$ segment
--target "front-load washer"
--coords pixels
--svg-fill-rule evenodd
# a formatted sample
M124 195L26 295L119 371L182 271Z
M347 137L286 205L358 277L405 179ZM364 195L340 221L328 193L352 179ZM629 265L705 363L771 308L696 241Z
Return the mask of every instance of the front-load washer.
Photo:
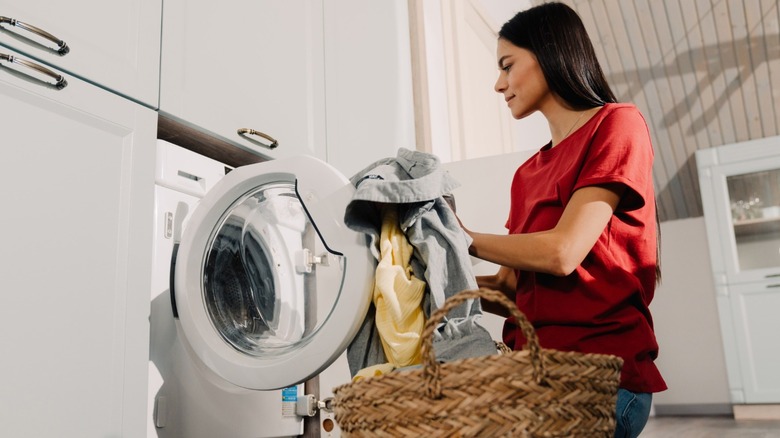
M355 190L346 178L328 164L308 156L276 160L237 168L224 175L224 165L161 141L157 157L177 156L167 175L178 175L190 190L173 193L159 175L166 165L158 163L158 202L155 274L151 319L149 436L164 437L277 437L302 435L307 402L311 402L301 383L317 376L334 376L333 361L344 360L343 352L359 328L369 304L374 265L365 237L345 227L343 220L345 208ZM324 380L326 395L333 380Z

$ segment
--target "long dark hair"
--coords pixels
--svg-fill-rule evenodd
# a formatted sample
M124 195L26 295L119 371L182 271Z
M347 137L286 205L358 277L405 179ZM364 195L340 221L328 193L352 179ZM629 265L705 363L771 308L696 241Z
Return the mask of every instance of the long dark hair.
M580 18L574 10L562 3L553 2L544 4L519 12L502 26L498 35L514 45L531 51L536 57L550 90L562 98L575 109L581 110L618 102L605 78L586 30Z
M514 45L530 51L535 55L550 90L563 99L574 109L581 110L618 102L604 75L585 27L577 13L564 3L551 2L539 5L518 13L503 25L498 35ZM660 256L660 225L656 201L655 207L657 239L656 244L656 280L659 284L661 279Z

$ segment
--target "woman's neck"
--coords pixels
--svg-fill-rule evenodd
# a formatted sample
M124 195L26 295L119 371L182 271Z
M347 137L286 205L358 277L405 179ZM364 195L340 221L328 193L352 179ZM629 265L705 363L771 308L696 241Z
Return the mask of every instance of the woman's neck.
M566 138L586 123L601 107L595 107L583 110L575 110L561 107L559 110L551 114L545 114L550 130L552 138L552 147L556 146Z

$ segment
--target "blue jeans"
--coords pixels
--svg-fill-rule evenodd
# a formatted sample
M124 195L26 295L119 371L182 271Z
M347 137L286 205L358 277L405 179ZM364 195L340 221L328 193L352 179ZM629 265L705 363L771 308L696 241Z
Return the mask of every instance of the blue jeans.
M616 424L615 438L634 438L638 437L645 426L647 422L651 408L652 397L652 393L636 393L620 388L618 394L616 408Z

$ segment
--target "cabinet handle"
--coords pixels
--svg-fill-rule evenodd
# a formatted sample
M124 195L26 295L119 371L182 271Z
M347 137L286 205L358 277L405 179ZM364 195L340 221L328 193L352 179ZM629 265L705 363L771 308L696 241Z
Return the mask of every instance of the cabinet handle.
M780 284L769 284L771 285L767 285L767 288L780 288Z
M780 277L780 273L776 274L770 274L765 276L765 278L771 278Z
M258 143L262 146L271 149L275 149L278 145L278 141L273 138L265 133L248 128L241 128L236 131L240 136L253 135L258 136L272 143L266 144L262 142L258 142L252 139L253 142Z
M67 82L63 76L36 63L18 58L11 55L0 53L0 61L6 61L10 63L18 64L37 71L43 74L51 77L57 81L52 84L34 77L35 76L29 76L32 78L48 85L55 86L59 91L67 86Z
M8 24L33 33L54 43L59 47L56 51L60 56L66 55L70 50L68 46L64 41L49 33L39 28L12 18L0 16L0 24ZM50 50L54 50L51 47Z

